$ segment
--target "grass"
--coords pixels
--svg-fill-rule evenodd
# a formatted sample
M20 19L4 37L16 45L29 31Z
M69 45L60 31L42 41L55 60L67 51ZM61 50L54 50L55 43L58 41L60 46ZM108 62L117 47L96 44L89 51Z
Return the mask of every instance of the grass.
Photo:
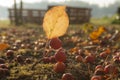
M100 25L105 26L107 27L110 26L114 27L114 26L118 28L119 30L119 25L113 24L111 24L113 20L114 20L116 15L112 16L114 17L109 17L95 18L91 18L90 23L86 23L88 24L96 26L102 26ZM28 23L20 26L15 26L14 24L10 24L10 21L8 20L0 20L0 28L17 28L15 27L20 28L25 28L23 29L32 28L39 29L41 33L42 32L43 33L42 25L32 24ZM84 24L73 24L69 26L68 31L71 30L77 30L77 31L84 27L86 25Z
M99 25L104 25L111 24L112 20L112 18L105 17L103 18L93 18L91 19L91 23Z
M0 28L14 28L15 27L20 28L18 27L23 28L32 28L41 27L41 25L33 24L31 24L29 23L18 26L16 26L13 24L11 24L9 20L0 20Z
M8 20L0 20L0 28L6 28L10 26L10 21Z
M99 25L106 24L110 24L113 19L113 16L112 18L106 17L102 17L104 18L91 18L90 23L96 24ZM0 20L0 27L6 27L10 26L10 27L15 25L10 25L10 21L8 20ZM35 26L39 26L35 24L26 24L23 26L29 26L30 27ZM78 24L77 26L79 26Z

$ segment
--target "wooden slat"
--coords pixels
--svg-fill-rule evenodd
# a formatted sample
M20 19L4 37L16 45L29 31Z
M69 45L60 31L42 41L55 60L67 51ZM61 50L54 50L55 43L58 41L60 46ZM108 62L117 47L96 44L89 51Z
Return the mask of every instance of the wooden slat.
M89 22L91 15L91 9L89 8L79 8L71 7L67 7L66 11L69 17L71 25L72 24L76 24L80 23ZM43 10L33 9L23 9L23 17L22 15L24 23L31 22L29 23L33 23L42 24L44 16L44 14L45 14L47 10ZM8 9L9 13L9 17L12 23L13 21L15 20L13 20L15 16L14 15L14 9ZM52 7L54 6L48 6L48 9ZM19 9L17 11L19 14Z

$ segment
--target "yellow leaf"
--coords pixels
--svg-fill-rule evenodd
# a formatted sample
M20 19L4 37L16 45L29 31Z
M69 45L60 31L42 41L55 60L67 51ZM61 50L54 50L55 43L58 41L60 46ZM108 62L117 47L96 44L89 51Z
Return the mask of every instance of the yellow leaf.
M105 28L102 26L101 25L98 29L98 32L102 33L105 32Z
M7 49L9 46L9 45L4 43L0 43L0 51Z
M90 35L90 38L93 39L97 39L99 37L99 33L97 31L93 31Z
M99 38L104 31L105 33L105 28L102 26L99 27L99 28L91 33L90 32L90 36L89 34L90 38L94 40Z
M45 15L43 22L43 28L46 33L48 39L55 38L55 37L59 37L65 34L67 29L69 25L69 21L67 13L65 12L66 8L65 6L58 6L54 7L47 11L47 13Z

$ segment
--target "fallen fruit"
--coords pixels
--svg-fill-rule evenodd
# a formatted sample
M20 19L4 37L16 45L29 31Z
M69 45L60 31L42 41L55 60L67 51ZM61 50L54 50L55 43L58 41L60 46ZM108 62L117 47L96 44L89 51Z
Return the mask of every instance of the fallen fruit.
M49 45L50 43L51 48L56 49L60 49L58 48L62 47L62 43L60 39L58 38L53 38L52 40L51 38Z
M64 72L66 67L64 63L62 62L57 62L54 66L53 70L58 73L63 73Z

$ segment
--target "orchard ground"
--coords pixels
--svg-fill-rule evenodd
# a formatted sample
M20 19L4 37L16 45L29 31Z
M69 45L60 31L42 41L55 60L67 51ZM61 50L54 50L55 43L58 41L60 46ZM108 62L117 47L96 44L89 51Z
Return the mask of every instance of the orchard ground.
M43 54L45 50L45 45L47 42L43 29L41 25L31 24L25 24L21 26L18 26L10 25L9 21L0 21L0 37L1 43L7 43L11 46L7 49L2 51L0 51L0 58L4 59L4 63L8 68L7 67L8 72L7 75L5 71L1 72L0 70L0 80L61 80L64 73L71 73L73 76L75 80L89 80L94 76L98 76L103 80L107 80L105 79L112 80L119 80L120 78L120 57L118 58L114 58L120 56L120 25L116 24L111 24L111 19L103 18L99 19L91 19L91 23L82 24L70 25L68 29L66 34L60 38L62 42L63 47L66 51L67 60L65 62L66 68L64 72L62 73L56 73L53 69L53 65L54 67L55 63L50 61L46 62L40 60L43 58ZM89 34L100 26L104 26L106 30L99 38L99 41L94 42L89 38ZM113 74L109 73L110 71L109 70L103 74L96 73L95 68L98 65L102 65L105 69L103 70L107 71L105 67L109 65L110 64L115 68L113 69L112 67L112 72L114 72ZM5 54L7 54L7 50L13 50L13 57L9 57ZM52 50L49 50L49 58L55 54L55 50L50 49ZM88 62L90 61L86 58L91 55L93 56L91 57L95 59L90 59L94 63ZM106 52L107 56L104 56L104 57L100 55L102 52ZM76 56L81 56L81 57L76 59ZM82 61L81 59L82 56Z

